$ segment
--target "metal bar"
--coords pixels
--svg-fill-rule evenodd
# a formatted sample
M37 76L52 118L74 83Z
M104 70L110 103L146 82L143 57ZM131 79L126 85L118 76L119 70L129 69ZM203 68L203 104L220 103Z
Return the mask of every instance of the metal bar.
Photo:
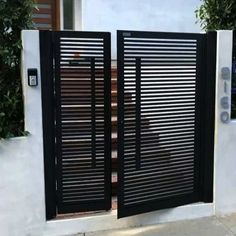
M54 52L54 72L55 100L55 123L56 127L55 131L56 151L55 153L56 157L56 164L57 186L57 207L59 203L59 202L63 202L63 185L62 183L63 179L62 170L63 172L62 157L62 133L61 129L62 129L61 107L62 103L61 92L61 90L60 65L61 58L60 51L60 32L53 32Z
M52 35L50 31L40 31L39 35L40 39L40 56L41 78L42 97L43 131L44 155L44 163L45 173L44 171L45 179L45 187L46 217L47 221L56 217L56 184L55 161L55 147L54 120L54 95L53 72L53 56L52 39Z
M141 119L140 115L141 111L141 58L136 58L136 168L137 170L140 169L140 154L141 156L140 149L140 143L141 123Z
M194 41L201 37L201 34L197 33L184 33L166 32L161 32L143 31L118 31L119 34L120 32L124 35L124 39L126 40L136 38L140 38L144 40L147 38L150 39L152 38L157 39L158 37L159 41L161 39L167 39L167 40L171 39L175 39L175 40L179 39L182 40L177 42L180 42L188 40Z
M203 154L203 150L205 145L203 141L204 137L202 136L205 128L205 118L202 108L206 107L204 98L206 90L205 89L204 80L206 80L205 75L205 67L206 61L202 60L202 58L206 58L206 35L204 34L198 39L197 44L197 51L196 74L196 91L195 95L196 99L195 106L195 154L194 163L195 169L194 174L195 190L196 194L199 198L200 200L202 189L202 182L201 180L203 163L202 160Z
M92 161L92 167L95 168L96 166L96 104L95 79L95 59L93 58L91 58L91 127L91 143Z
M122 31L118 31L117 34L117 80L118 84L117 93L117 105L118 111L117 109L118 117L118 146L117 144L118 150L118 218L122 217L123 213L124 197L124 147L123 139L124 140L124 89L124 41Z
M112 183L111 185L112 165L112 160L111 162L112 154L111 156L112 150L112 145L111 134L112 130L111 115L111 35L110 33L106 33L103 38L104 42L104 96L104 135L105 135L104 139L105 145L104 149L105 159L105 175L104 173L105 181L105 195L106 203L105 210L107 210L111 209Z
M205 106L202 110L202 114L205 114L205 127L206 128L202 127L203 131L202 138L203 145L204 147L202 159L203 164L202 171L202 176L203 180L202 184L203 188L201 197L204 202L213 202L213 186L214 164L214 134L215 112L215 95L216 61L216 53L217 35L216 31L207 33L206 44L207 48L206 52L205 75L205 79L201 81L204 83L205 91L204 95L205 99Z

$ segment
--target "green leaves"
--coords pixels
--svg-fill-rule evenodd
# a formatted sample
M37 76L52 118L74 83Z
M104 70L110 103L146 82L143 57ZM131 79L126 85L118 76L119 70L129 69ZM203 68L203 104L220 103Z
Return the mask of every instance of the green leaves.
M214 30L236 30L236 0L202 0L202 4L195 12L199 23L200 21L201 28L207 31ZM236 104L235 95L232 95L232 107L231 112L232 112L231 116L232 118L236 118ZM233 75L232 82L233 88L236 88L236 80L235 75ZM233 52L233 56L235 61L236 55L236 40L234 40L234 46L235 50Z
M236 1L234 0L202 0L202 4L195 12L199 23L200 21L201 28L207 31L214 30L232 30L236 29Z
M0 0L0 138L8 138L16 136L25 135L24 128L23 106L22 95L20 71L21 39L21 30L26 29L31 29L33 25L32 20L33 0Z

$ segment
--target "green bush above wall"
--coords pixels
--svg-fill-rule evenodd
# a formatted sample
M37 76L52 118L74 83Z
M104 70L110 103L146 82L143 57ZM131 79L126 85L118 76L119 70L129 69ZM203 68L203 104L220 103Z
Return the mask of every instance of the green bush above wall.
M8 138L25 134L24 129L23 103L22 98L22 93L20 71L21 41L21 30L32 28L32 18L33 0L0 0L0 138Z
M208 31L211 30L235 30L236 28L236 1L234 0L202 0L202 4L196 11L196 15L201 25L201 28Z
M202 4L196 11L196 15L201 25L201 28L207 31L214 30L236 30L236 0L202 0ZM233 73L232 78L232 89L233 87L232 97L231 118L236 119L236 92L235 94L236 88L236 73ZM234 72L236 69L236 38L234 35L234 43L233 48L234 46L233 54Z

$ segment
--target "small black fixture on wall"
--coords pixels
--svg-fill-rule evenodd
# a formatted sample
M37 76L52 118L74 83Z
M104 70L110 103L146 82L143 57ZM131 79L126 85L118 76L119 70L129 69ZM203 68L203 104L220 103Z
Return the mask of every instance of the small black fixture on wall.
M33 68L29 69L28 70L28 85L32 87L34 87L38 85L38 76L37 69Z

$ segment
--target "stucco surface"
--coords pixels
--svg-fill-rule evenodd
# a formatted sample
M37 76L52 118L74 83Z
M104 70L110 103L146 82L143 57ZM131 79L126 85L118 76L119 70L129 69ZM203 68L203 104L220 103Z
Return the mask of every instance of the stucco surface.
M25 111L25 122L26 130L30 132L29 137L18 138L4 141L0 141L0 235L3 236L55 236L89 232L98 230L115 229L163 223L179 220L188 219L193 219L216 214L220 215L236 211L236 159L235 155L236 151L236 123L234 120L227 125L221 123L219 119L219 115L221 111L219 98L222 96L222 82L219 71L222 66L230 66L231 55L232 32L219 32L218 38L217 85L216 116L215 174L214 193L214 203L207 204L199 203L140 215L117 220L115 211L103 214L99 214L85 217L52 221L46 222L45 215L44 171L43 158L42 117L41 101L39 47L39 39L38 31L25 31L23 34L23 67L22 74L24 95ZM39 86L35 88L27 86L27 68L37 68L39 76Z
M166 1L160 0L147 0L143 1L131 0L82 0L82 29L90 31L107 31L112 33L112 58L116 59L116 30L130 30L153 31L176 32L200 32L201 30L199 24L196 24L195 10L200 4L200 0L170 0Z

